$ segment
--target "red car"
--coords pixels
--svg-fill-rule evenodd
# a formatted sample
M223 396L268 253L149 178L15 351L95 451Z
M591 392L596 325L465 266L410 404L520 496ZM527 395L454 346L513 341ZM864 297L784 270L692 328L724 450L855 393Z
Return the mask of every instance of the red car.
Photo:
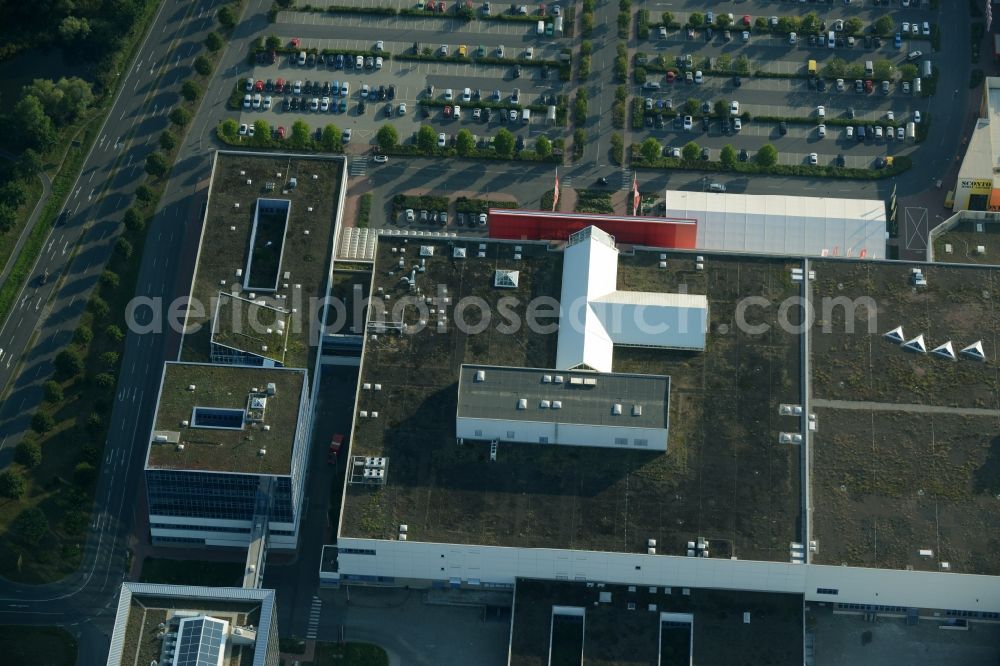
M450 106L445 106L443 112L445 118L450 118L452 115L452 107Z
M278 78L275 83L275 90L278 92L282 91L285 83L285 80L281 78Z
M343 443L344 438L343 434L336 433L331 436L331 442L329 448L329 453L335 455L339 453Z
M291 46L293 49L297 49L299 47L300 43L300 39L298 38L292 38L291 41Z
M440 13L444 13L446 8L445 9L445 4L444 0L440 0L438 4L438 12Z
M676 74L672 71L667 71L666 74L666 80L669 84L670 83L674 82L676 78Z
M873 84L872 80L865 80L864 83L864 88L866 93L871 93L873 90Z
M277 138L280 139L284 139L286 135L286 131L284 127L280 125L277 129Z
M750 27L751 25L751 19L750 15L744 15L742 20L745 27Z
M257 92L263 92L264 88L264 82L261 80L257 80L254 85L254 90Z
M546 14L546 9L544 4L540 4L539 7L539 15L541 16L545 16Z

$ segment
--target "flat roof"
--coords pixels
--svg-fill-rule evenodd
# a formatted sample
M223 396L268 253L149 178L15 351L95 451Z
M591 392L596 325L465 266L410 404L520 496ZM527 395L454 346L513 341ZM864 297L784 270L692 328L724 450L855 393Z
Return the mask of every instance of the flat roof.
M698 223L697 248L710 251L743 252L792 256L864 256L870 259L884 258L886 242L886 217L884 201L877 200L777 195L757 195L667 190L666 195L666 216L696 219Z
M574 372L532 368L512 368L462 364L458 390L458 417L614 426L667 429L668 419L670 377L636 374ZM522 399L526 400L526 408L520 409L517 402ZM562 404L558 409L551 408L552 400ZM546 408L539 407L542 400L549 401ZM613 412L615 405L619 406L620 415ZM639 406L639 414L634 413L634 406ZM476 378L479 372L483 373L481 381ZM595 384L581 383L590 380Z
M752 294L777 302L799 292L788 276L796 260L705 254L701 271L694 253L667 251L667 268L660 268L662 251L637 250L620 256L617 289L706 295L712 319L704 352L626 347L615 350L614 372L670 376L670 452L628 451L610 456L603 448L500 445L495 463L490 461L489 442L456 443L455 430L460 372L462 364L531 368L554 368L558 335L557 318L540 316L539 327L525 325L533 298L559 299L564 254L541 242L379 237L371 289L376 302L387 295L391 304L412 293L400 277L398 260L425 262L425 272L417 272L416 296L433 300L428 309L445 305L449 325L400 335L386 331L367 335L360 369L358 399L349 455L388 457L385 486L347 485L339 536L394 539L399 524L408 524L410 541L644 552L646 538L657 538L665 552L683 555L688 541L700 536L718 541L720 558L728 551L742 559L788 561L790 542L798 540L800 449L776 445L778 434L792 426L795 419L778 416L778 405L799 400L800 336L781 329L776 307L759 311L772 328L764 333L745 333L733 324L736 304ZM471 296L482 298L492 315L482 331L456 328L454 306ZM497 289L492 285L496 269L520 270L516 289ZM502 297L522 325L509 332L498 304ZM419 257L420 245L438 244L433 256ZM404 324L415 324L422 314L403 310ZM467 259L454 259L451 246L467 248ZM466 317L480 325L479 308L469 307ZM369 321L383 317L372 306ZM379 417L357 418L362 410ZM518 245L522 259L513 259Z
M305 370L167 362L164 367L145 469L162 469L284 475L289 474L306 374ZM246 410L250 396L264 394L269 383L275 384L275 394L267 396L261 422L244 422L242 414L232 414L239 417L238 427L195 427L194 408L217 410ZM266 449L266 455L259 455L260 449ZM222 425L233 425L227 419Z
M324 298L333 250L335 224L341 199L342 158L271 154L266 155L218 151L214 163L209 199L201 236L191 295L202 307L188 310L187 326L201 325L199 330L185 334L179 360L201 362L209 361L211 330L210 322L220 291L231 293L281 309L309 313L309 298ZM277 292L251 292L242 288L246 273L254 219L254 206L259 198L285 199L292 203L282 246ZM311 367L314 350L310 336L314 331L311 322L304 319L287 340L284 362L285 367ZM293 176L297 181L296 187L289 189L287 184Z
M245 297L227 292L219 292L216 314L213 321L212 342L233 349L257 355L284 364L291 332L296 324L291 320L298 319L298 314L276 307L273 301L269 305L266 300L252 301ZM289 356L297 361L301 354L300 341L296 338L293 345L295 349Z
M583 608L585 615L582 636L582 664L586 666L651 666L659 664L689 664L688 655L693 651L693 664L757 666L785 666L801 662L803 653L803 596L794 594L761 593L660 586L654 587L517 579L510 649L510 666L548 666L553 607ZM667 625L661 632L662 613L690 616L692 629ZM569 651L579 654L580 644L578 640L563 645ZM750 624L744 623L744 613L749 613Z
M122 584L107 666L130 666L160 661L162 641L158 636L160 624L175 619L201 614L230 623L230 630L233 626L246 627L252 624L257 631L255 643L247 646L236 646L227 640L226 656L221 663L225 666L265 666L267 655L267 647L274 610L275 596L272 590L244 590L240 588L218 588L126 582Z

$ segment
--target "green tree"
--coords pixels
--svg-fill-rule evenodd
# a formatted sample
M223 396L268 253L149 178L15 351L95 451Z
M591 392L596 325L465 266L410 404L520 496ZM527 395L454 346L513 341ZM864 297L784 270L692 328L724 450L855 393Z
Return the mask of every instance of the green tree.
M298 120L293 123L289 142L292 148L304 149L308 147L311 142L309 126L303 120Z
M664 11L661 16L661 24L664 26L671 26L674 22L674 17L672 13L668 11Z
M900 65L899 70L901 79L905 81L911 81L918 76L918 67L912 64L909 63Z
M94 379L96 386L102 390L106 390L114 388L116 380L114 375L108 372L103 372L96 375Z
M695 29L700 28L704 25L705 16L697 12L693 12L695 13L690 14L688 20L688 26Z
M466 129L461 129L456 136L456 151L461 156L469 156L475 151L475 141L471 132Z
M73 121L86 111L93 102L93 94L90 84L83 79L76 77L65 77L55 81L48 79L34 79L30 85L25 87L24 95L36 97L40 101L47 115L58 125L63 125Z
M219 51L222 47L224 42L220 36L215 32L210 32L206 37L205 44L208 49L213 52Z
M741 55L735 59L733 63L733 71L738 74L743 75L749 75L750 71L750 61L746 56Z
M88 416L86 423L86 429L90 434L95 436L99 434L103 426L103 420L100 414L95 411ZM99 401L97 404L101 404Z
M397 146L399 139L397 129L392 125L387 123L382 125L377 134L378 145L384 150L391 150Z
M265 44L267 49L272 50L278 49L282 46L282 42L281 38L274 34L272 34L267 37Z
M153 201L156 195L152 188L145 184L140 184L137 188L135 193L138 200L145 203Z
M856 17L848 18L844 23L844 32L848 35L858 37L862 35L864 30L864 23L860 18Z
M95 319L102 319L108 315L110 311L110 307L106 301L98 295L95 295L88 301L87 308L93 315Z
M159 137L159 144L162 149L166 151L170 151L176 146L177 140L176 136L172 134L169 130L164 130Z
M0 473L0 496L12 499L19 499L24 496L27 489L27 484L23 475L17 469L8 469Z
M652 164L659 158L662 152L662 148L660 144L656 139L651 137L646 139L639 147L639 152L647 164Z
M89 325L81 324L75 329L73 338L75 343L84 346L88 345L92 340L93 335L92 330Z
M634 81L635 83L640 85L645 83L647 79L647 70L643 67L635 67L633 71Z
M13 207L7 204L0 203L0 233L4 233L12 229L17 222L18 218L16 208Z
M40 100L32 95L25 95L15 106L11 116L13 132L23 145L43 152L55 144L56 134L52 121L46 114Z
M799 27L799 22L797 17L789 17L780 17L776 26L775 27L775 32L786 34L797 31Z
M231 118L228 118L221 122L219 128L220 133L225 139L234 140L238 137L238 125L235 119Z
M269 145L272 141L272 126L265 120L259 119L254 122L254 141L261 145Z
M758 164L767 167L775 165L778 160L778 152L772 144L766 144L757 151L755 158Z
M721 30L727 29L732 23L728 15L729 14L720 13L715 19L715 23L717 28Z
M550 140L545 136L539 136L535 143L535 152L541 157L548 157L552 152L552 145Z
M894 27L894 23L891 14L884 14L874 22L873 26L875 33L883 37L888 37L893 33Z
M594 26L594 14L590 12L584 12L581 16L581 32L583 36L588 36L592 33Z
M202 92L200 86L194 81L189 79L184 82L181 89L182 95L186 100L192 102L198 99Z
M31 429L38 433L43 434L49 432L55 425L53 417L49 414L42 411L38 411L33 416L31 420Z
M696 114L700 107L700 101L695 98L689 98L685 103L683 109L685 114L692 115Z
M64 44L72 46L79 42L84 42L91 32L91 27L87 18L71 16L66 16L59 24L57 31L60 38Z
M329 124L324 127L320 141L324 150L329 151L339 151L342 147L342 134L339 128L333 124Z
M112 290L117 289L120 283L120 279L118 274L111 270L106 270L102 272L100 280L102 285Z
M516 140L513 134L504 128L501 128L497 133L494 142L494 147L498 154L504 157L511 157L514 152L516 144Z
M156 177L161 177L166 174L168 168L168 164L164 154L157 152L152 152L147 157L145 167L146 172Z
M62 401L64 397L64 393L61 385L57 382L53 380L48 380L43 384L44 401L51 403L58 403Z
M194 69L199 75L208 76L211 72L212 68L211 61L204 56L198 56L194 62Z
M846 72L847 64L845 60L839 57L834 57L824 65L822 72L825 78L843 78Z
M727 144L721 149L720 160L723 166L727 168L731 168L736 164L737 158L737 152L732 144Z
M144 217L134 208L128 208L123 217L123 221L127 229L131 231L139 231L143 229L145 225Z
M64 378L72 378L82 373L84 366L83 361L79 353L75 349L69 348L60 352L54 359L54 364L58 374Z
M23 541L31 545L38 545L49 532L49 525L46 517L43 511L37 507L30 507L21 512L14 521L12 526L14 531L18 534Z
M120 327L114 324L109 324L105 329L105 335L116 344L118 344L122 342L124 338L124 334Z
M700 146L695 141L690 141L682 147L682 158L687 161L693 161L697 160L700 154L701 150Z
M873 67L873 75L876 80L892 80L893 76L893 64L889 61L884 59L874 60Z
M724 117L728 116L729 112L729 107L724 100L717 100L714 104L713 109L715 116L720 117Z
M0 186L0 202L4 203L14 208L23 204L27 198L27 187L25 183L20 180L9 180Z
M42 453L40 445L35 441L31 439L25 439L18 444L15 451L15 460L27 468L32 468L41 463Z
M803 34L807 35L812 34L816 34L819 32L820 20L815 12L810 12L801 18L799 25Z
M181 107L177 107L171 111L169 117L172 123L182 127L188 124L191 119L191 114L185 109Z
M425 153L432 153L436 148L437 138L433 128L428 125L422 125L417 132L417 145L420 150Z
M130 258L134 250L132 245L125 237L120 237L116 243L115 248L115 252L120 256L126 259Z
M231 29L236 25L237 17L234 11L229 5L225 5L218 11L217 15L220 25L227 29Z
M36 151L29 148L23 151L17 161L16 168L17 175L22 178L32 178L44 169L44 164L41 155Z
M79 462L74 469L74 479L77 484L84 487L88 486L96 480L97 475L97 471L94 465L86 462Z

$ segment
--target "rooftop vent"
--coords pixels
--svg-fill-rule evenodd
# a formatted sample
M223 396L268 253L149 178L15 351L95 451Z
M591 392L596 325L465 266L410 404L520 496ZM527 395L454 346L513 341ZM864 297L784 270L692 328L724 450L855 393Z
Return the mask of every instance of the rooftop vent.
M554 400L551 404L551 408L554 409L561 409L562 407L562 402L558 400Z
M276 393L276 384L273 382L269 382L266 387L266 395L270 396L274 396Z
M621 415L622 413L622 405L619 403L615 403L612 408L612 414L617 415Z
M258 455L262 457L266 455L267 452L265 448L262 448L258 450Z
M641 416L642 414L642 405L638 404L633 404L632 409L632 415L635 416Z
M539 408L541 409L545 409L549 408L550 404L549 400L542 399L539 403Z
M517 409L522 410L526 409L527 407L527 400L522 398L523 399L518 399L517 404Z
M485 381L485 371L483 370L477 370L475 374L474 381L478 382L482 382Z
M552 376L550 375L543 375L542 378L542 383L551 383L552 381Z
M185 447L186 446L182 443L178 443L176 448L178 452L179 451L183 451Z
M190 384L187 388L188 391L195 391L196 389L196 385L194 384Z

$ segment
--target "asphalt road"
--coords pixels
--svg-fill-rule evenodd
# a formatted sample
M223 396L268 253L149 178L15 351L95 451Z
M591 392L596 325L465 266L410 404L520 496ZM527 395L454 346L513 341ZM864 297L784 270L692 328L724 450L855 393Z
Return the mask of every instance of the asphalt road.
M207 32L214 26L214 14L221 1L197 3L165 0L145 41L128 72L106 122L67 203L68 221L53 231L14 312L0 331L0 346L4 347L0 381L10 389L0 408L0 452L7 461L41 396L41 385L52 373L51 359L70 338L89 295L113 247L122 210L130 203L135 188L143 179L142 165L168 121L166 115L179 98L180 83L187 78ZM177 335L129 333L126 338L119 380L92 521L80 570L60 582L41 586L0 583L0 623L67 625L80 640L79 665L104 662L118 591L128 564L127 544L144 457L144 443L164 357L176 355ZM187 284L178 284L178 276L190 276L190 268L181 261L183 245L198 241L185 231L198 228L203 197L196 196L197 184L209 174L210 156L201 145L207 120L206 103L194 121L150 231L141 269L137 295L155 298L186 292ZM253 20L237 28L237 41L263 29L265 8L257 1ZM237 66L245 47L228 52L221 71ZM47 270L51 278L43 285L36 278ZM152 316L148 310L137 315L140 322Z

